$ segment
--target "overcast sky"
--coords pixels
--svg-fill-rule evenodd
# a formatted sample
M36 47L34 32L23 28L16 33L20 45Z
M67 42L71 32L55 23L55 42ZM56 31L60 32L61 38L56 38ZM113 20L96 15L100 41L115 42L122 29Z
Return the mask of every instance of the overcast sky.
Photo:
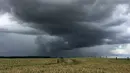
M90 1L80 0L68 0L64 1L60 0L20 0L22 1L14 0L1 0L0 3L0 12L1 10L0 19L0 55L8 56L17 55L36 55L65 56L69 57L78 56L103 56L117 54L117 55L121 55L125 54L130 55L130 22L129 0L96 0ZM27 6L25 8L25 2Z

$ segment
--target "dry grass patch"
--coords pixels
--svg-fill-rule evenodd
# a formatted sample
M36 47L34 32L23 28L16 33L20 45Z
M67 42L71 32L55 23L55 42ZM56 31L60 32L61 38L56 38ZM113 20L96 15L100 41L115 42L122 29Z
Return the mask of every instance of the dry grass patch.
M95 58L66 58L60 59L61 58L56 59L58 58L54 58L50 59L0 59L0 73L129 73L130 71L130 60L121 60L111 59ZM58 59L61 61L57 63Z

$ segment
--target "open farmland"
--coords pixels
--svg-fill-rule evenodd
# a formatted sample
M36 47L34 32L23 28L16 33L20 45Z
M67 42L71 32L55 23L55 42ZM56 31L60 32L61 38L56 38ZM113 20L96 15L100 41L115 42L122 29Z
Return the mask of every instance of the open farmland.
M37 59L33 58L31 59L0 59L0 73L129 73L130 71L130 60L120 59L121 60L117 59L119 60L113 59L97 58L72 58L74 59L70 58L66 58L63 60L67 62L57 63L57 59L56 58L44 59ZM76 61L71 61L74 60Z

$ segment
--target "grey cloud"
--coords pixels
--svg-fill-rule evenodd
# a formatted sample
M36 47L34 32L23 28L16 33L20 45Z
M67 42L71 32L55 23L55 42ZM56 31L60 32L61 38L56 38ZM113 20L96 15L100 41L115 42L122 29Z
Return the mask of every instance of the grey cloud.
M88 56L111 56L112 54L111 50L116 49L114 48L120 45L116 44L112 45L105 44L103 45L98 45L91 47L86 47L81 49L81 51L82 55L86 56L90 55Z
M80 49L66 50L58 50L61 48L57 48L60 46L56 46L60 43L58 43L60 40L59 41L59 37L53 36L45 35L43 39L45 39L40 42L48 44L45 46L42 46L44 45L40 43L41 45L41 49L39 45L39 48L37 48L34 42L35 42L34 40L35 36L22 35L16 34L18 35L14 34L5 34L4 36L0 36L1 40L0 38L0 55L3 56L21 56L34 55L32 56L36 55L41 56L41 55L44 56L52 56L57 57L55 56L70 57L76 57L91 56L104 56L113 54L109 52L113 49L113 47L119 46L117 45L105 45L90 47L85 47ZM58 44L53 45L53 44L52 42L53 47L51 47L51 44L47 42L51 42L52 40L55 44L57 42ZM43 48L46 47L50 47L53 49L55 50L50 50L49 52L48 48ZM60 39L62 39L61 37Z
M36 44L34 42L34 38L36 37L27 35L12 34L10 34L12 33L8 34L5 33L4 35L0 36L0 56L23 56L32 55L36 55L35 51L37 50Z
M6 12L10 12L10 5L8 3L9 0L0 0L0 12L2 13Z
M108 39L113 40L106 43L111 44L117 44L128 43L130 42L123 38L123 37L115 39L117 34L122 33L120 32L107 30L112 27L114 27L120 25L126 21L124 20L119 19L108 23L103 23L103 21L106 21L109 17L110 19L112 15L116 8L116 5L125 3L129 4L129 0L96 0L91 3L87 3L88 0L87 1L83 0L71 0L63 1L53 0L55 1L49 0L10 0L10 6L12 7L13 15L16 15L14 16L23 22L28 23L30 23L28 26L39 30L47 32L49 36L55 36L57 37L56 41L52 40L52 37L47 40L51 40L50 41L44 40L48 38L49 37L40 37L40 40L38 40L39 38L39 36L36 38L38 46L39 44L41 55L43 51L44 52L46 53L46 48L48 45L50 49L51 47L51 52L46 54L51 54L49 55L55 54L59 51L59 47L61 50L70 50L85 47L89 47L97 45L101 45L105 43L104 39ZM41 40L45 41L46 42L41 42ZM67 44L65 43L66 41L67 43Z

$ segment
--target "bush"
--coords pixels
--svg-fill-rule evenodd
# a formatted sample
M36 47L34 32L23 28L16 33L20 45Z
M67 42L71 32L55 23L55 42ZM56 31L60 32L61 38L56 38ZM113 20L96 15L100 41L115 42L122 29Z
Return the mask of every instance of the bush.
M70 59L58 58L57 61L57 63L61 63L70 64L79 64L81 62L75 59Z
M63 63L64 62L64 58L62 57L61 57L57 59L57 63Z

